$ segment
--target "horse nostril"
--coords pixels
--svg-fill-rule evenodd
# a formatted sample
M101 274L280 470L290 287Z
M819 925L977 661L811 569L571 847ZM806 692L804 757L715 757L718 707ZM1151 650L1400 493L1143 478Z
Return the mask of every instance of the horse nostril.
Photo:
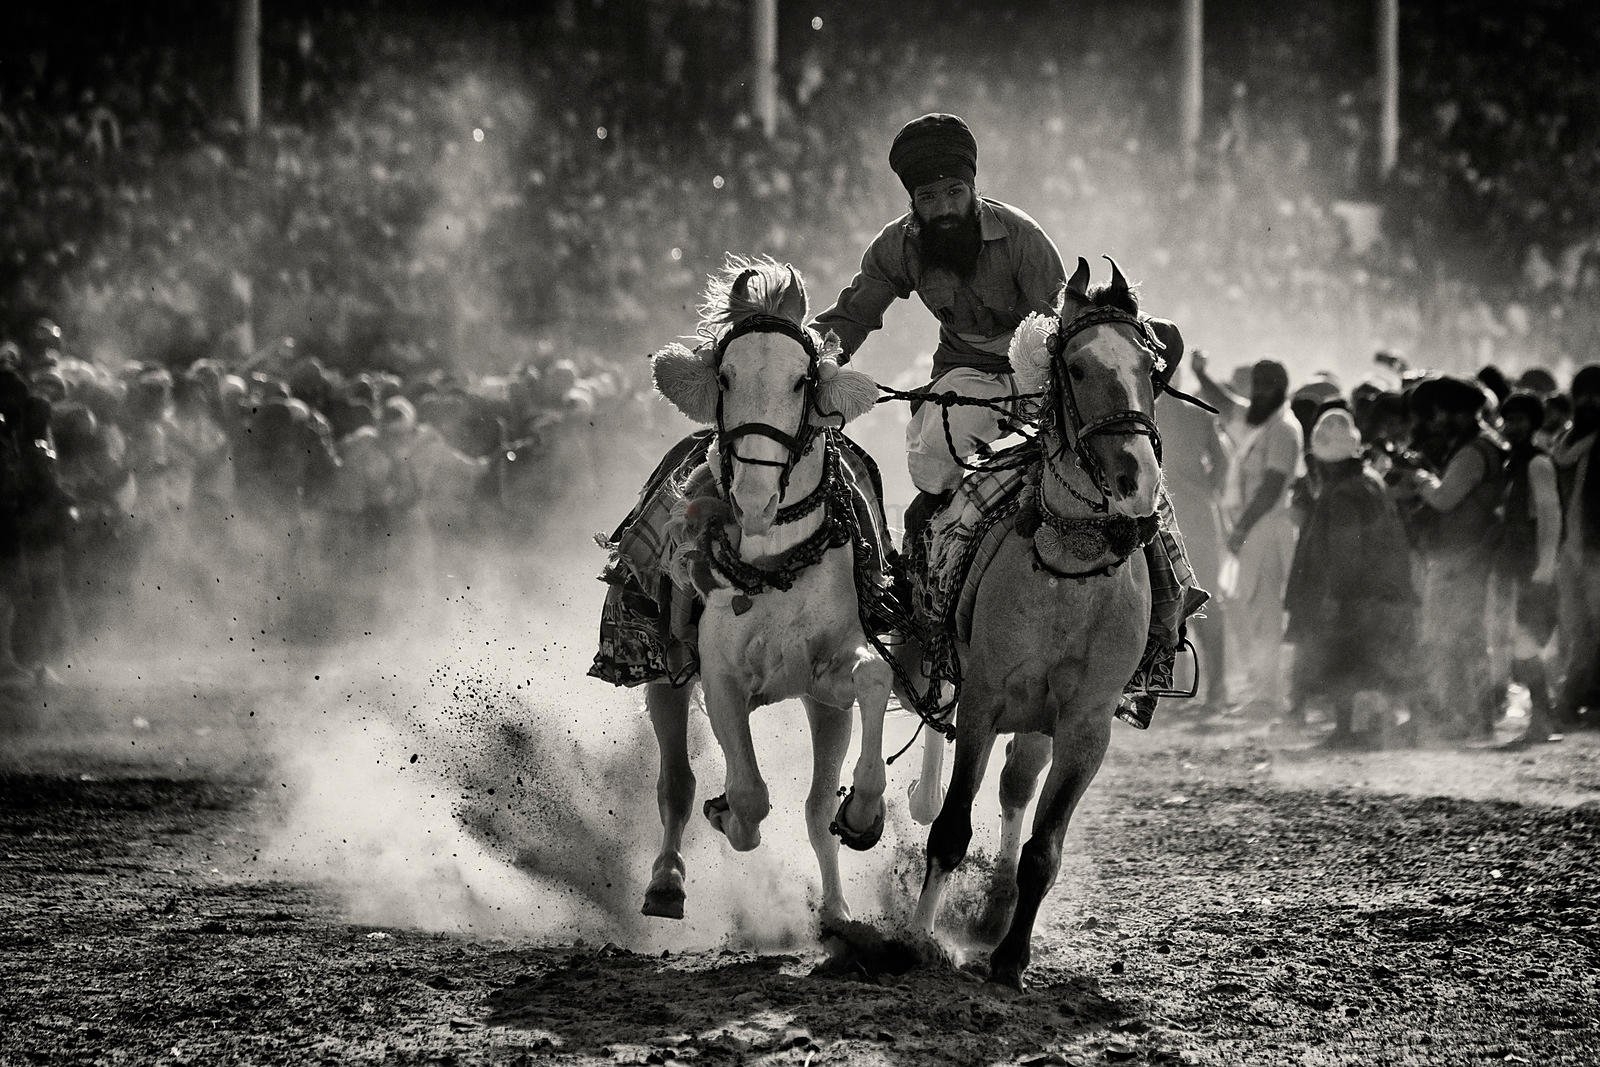
M1138 488L1138 484L1136 479L1127 474L1122 474L1117 477L1116 484L1117 489L1121 496L1128 497L1135 495Z

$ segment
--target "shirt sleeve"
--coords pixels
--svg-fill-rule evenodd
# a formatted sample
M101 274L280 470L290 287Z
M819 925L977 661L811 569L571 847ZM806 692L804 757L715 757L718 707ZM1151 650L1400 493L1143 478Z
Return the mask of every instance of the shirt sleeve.
M834 332L842 345L842 362L848 362L869 334L882 326L884 313L895 299L908 297L912 290L905 266L903 222L897 221L882 231L865 252L858 272L850 284L840 293L833 306L816 317L812 326L820 333Z
M1436 511L1446 512L1455 510L1482 481L1487 471L1481 451L1475 447L1462 448L1447 466L1443 478L1437 482L1430 479L1419 482L1419 495L1423 502Z
M1029 226L1021 229L1015 236L1019 249L1017 265L1017 282L1030 312L1053 313L1057 299L1067 279L1062 259L1054 243L1041 227Z
M1530 508L1536 523L1537 564L1535 570L1552 571L1559 547L1561 529L1560 505L1554 464L1548 457L1543 455L1533 457L1528 470L1531 492Z
M1300 434L1297 428L1282 420L1277 420L1267 429L1267 438L1263 441L1264 455L1264 471L1277 471L1292 479L1298 469L1302 444Z

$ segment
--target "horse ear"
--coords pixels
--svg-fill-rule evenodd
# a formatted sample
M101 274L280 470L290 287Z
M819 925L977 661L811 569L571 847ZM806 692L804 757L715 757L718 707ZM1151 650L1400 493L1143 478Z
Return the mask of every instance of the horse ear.
M681 344L673 342L652 355L652 378L657 391L689 418L697 423L708 424L715 422L718 385L714 367Z
M749 281L759 273L755 268L746 268L740 272L730 288L730 295L744 301L749 301Z
M1060 323L1056 316L1034 313L1023 320L1014 333L1008 353L1008 358L1014 374L1018 391L1026 393L1043 391L1048 383L1051 357L1049 342L1059 329Z
M1111 288L1114 293L1125 293L1129 291L1129 285L1115 260L1109 255L1103 255L1110 265L1112 274Z
M1085 258L1080 256L1075 271L1066 283L1066 291L1076 297L1083 300L1088 300L1087 289L1091 277L1090 268Z
M808 308L808 295L804 284L792 266L786 263L785 268L788 274L790 284L786 288L777 310L780 316L798 324L805 322Z
M834 363L824 362L821 366L811 419L815 423L832 425L831 420L837 418L840 426L872 410L876 404L878 393L877 383L870 376L862 372L838 367Z

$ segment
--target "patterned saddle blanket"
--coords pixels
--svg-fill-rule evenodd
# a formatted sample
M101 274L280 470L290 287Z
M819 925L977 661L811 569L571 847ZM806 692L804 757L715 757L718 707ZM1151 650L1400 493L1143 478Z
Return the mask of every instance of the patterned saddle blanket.
M666 681L678 687L698 675L697 624L703 605L698 595L673 579L671 562L684 540L682 502L709 478L705 466L713 434L710 430L697 432L674 446L646 481L637 504L609 538L596 537L609 554L608 564L600 577L609 587L600 622L600 645L589 675L625 687L653 681ZM870 456L841 432L828 430L840 451L840 474L850 487L859 542L855 547L858 589L884 590L888 588L890 543L884 509L881 475Z
M912 547L910 569L914 617L922 633L949 634L964 643L970 641L973 610L980 581L1012 529L1024 482L1025 465L1018 465L1021 450L1035 447L1029 442L995 454L993 466L967 474L949 504L933 517L922 543Z

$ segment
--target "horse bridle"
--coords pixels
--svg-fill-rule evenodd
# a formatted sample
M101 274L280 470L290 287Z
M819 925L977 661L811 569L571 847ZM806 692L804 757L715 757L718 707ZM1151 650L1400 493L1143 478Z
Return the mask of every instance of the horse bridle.
M1130 326L1137 331L1143 344L1157 353L1164 347L1145 321L1133 314L1115 307L1092 307L1064 322L1045 344L1052 360L1053 377L1061 389L1069 423L1062 438L1064 447L1074 455L1075 463L1090 479L1101 496L1099 501L1090 500L1068 485L1069 492L1097 512L1103 512L1109 508L1109 490L1102 467L1085 446L1093 437L1114 434L1146 436L1150 439L1158 465L1162 459L1161 435L1153 417L1136 409L1117 409L1086 423L1083 418L1065 359L1068 342L1078 334L1099 325L1118 324ZM1157 395L1167 387L1159 366L1151 373ZM1052 410L1057 405L1052 397Z
M724 485L731 494L734 462L779 468L779 500L784 499L792 472L801 458L810 450L821 427L809 418L814 413L825 417L831 413L820 411L816 403L821 357L814 338L804 327L786 318L764 314L756 314L740 320L718 339L714 349L713 364L718 386L715 414L715 429ZM724 426L721 368L726 349L733 340L752 333L776 333L797 341L808 354L807 373L795 389L803 394L799 424L793 434L763 422L747 422L730 429ZM741 437L764 436L779 443L787 452L784 460L768 460L737 455L736 444Z

